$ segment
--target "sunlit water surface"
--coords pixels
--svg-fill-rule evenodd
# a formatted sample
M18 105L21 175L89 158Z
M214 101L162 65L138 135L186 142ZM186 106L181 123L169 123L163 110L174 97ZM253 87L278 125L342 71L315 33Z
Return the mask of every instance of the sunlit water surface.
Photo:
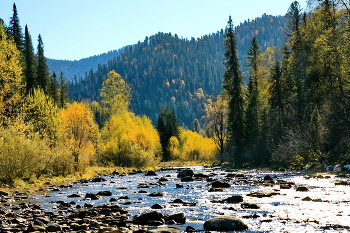
M249 182L236 183L237 177L230 181L231 187L224 188L222 192L208 192L211 182L204 181L182 182L178 179L176 170L157 172L157 176L146 176L142 174L137 174L122 176L103 176L107 181L103 182L83 184L76 184L71 188L63 189L59 192L36 195L31 202L39 202L46 210L58 211L57 204L52 202L57 200L69 202L73 201L82 206L86 203L91 203L95 205L112 204L117 204L130 213L130 219L137 214L155 211L150 207L156 203L166 208L157 211L165 214L184 213L187 219L186 224L174 226L183 230L189 225L199 230L204 230L203 225L205 221L214 216L227 215L239 217L249 226L249 230L243 232L345 232L350 223L350 186L335 185L336 180L348 181L348 178L339 178L328 174L329 178L316 179L316 178L305 179L305 174L295 173L272 173L252 171L242 171L247 177ZM290 182L294 182L296 186L302 185L307 187L310 191L302 192L296 191L294 186L290 189L280 189L279 185L268 186L262 185L253 185L253 181L261 180L267 173L276 180L283 180ZM233 204L211 202L215 200L221 200L234 195L242 195L244 202L258 204L261 209L241 209L241 203ZM211 169L200 167L191 167L196 172L201 172L205 174L214 174L213 179L225 179L227 174L233 172L226 172L219 169ZM95 193L106 190L112 191L113 196L103 197L99 200L89 201L83 199L86 193ZM261 190L276 191L281 194L270 197L257 198L247 196L247 194ZM186 206L170 203L177 198L191 202L195 202L196 206ZM164 181L162 185L150 184L158 181L160 177L165 177L170 181ZM154 192L163 192L163 197L151 197L147 195ZM83 197L70 198L66 196L78 192L82 193ZM115 202L109 202L110 198L117 198L127 196L131 199L120 199ZM139 184L147 184L150 188L139 188ZM302 201L305 196L317 201ZM176 188L176 184L184 185L184 188ZM139 193L140 189L149 193ZM128 189L119 189L124 186Z

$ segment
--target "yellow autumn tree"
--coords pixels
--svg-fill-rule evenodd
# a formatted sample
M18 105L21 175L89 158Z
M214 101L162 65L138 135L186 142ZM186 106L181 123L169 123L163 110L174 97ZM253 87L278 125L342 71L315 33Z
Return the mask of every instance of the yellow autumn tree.
M3 26L0 22L0 121L4 124L10 123L12 119L16 118L19 114L21 98L21 89L23 88L22 79L22 69L20 65L20 53L17 48L13 40L8 39Z
M214 141L209 138L204 137L197 133L192 131L186 130L181 130L180 137L180 144L182 145L181 150L181 155L182 159L186 160L195 161L201 161L212 162L216 160L218 151L214 142Z
M101 132L101 140L99 148L99 156L100 161L106 164L111 164L121 166L129 166L141 168L155 164L160 156L161 148L159 136L157 131L152 124L150 119L145 116L141 117L137 116L130 112L125 112L122 114L114 114L106 123Z
M90 163L93 155L95 155L95 148L97 143L98 127L94 121L92 113L89 109L85 104L75 102L71 104L68 104L66 108L61 110L59 117L60 122L58 132L59 130L59 138L67 144L71 151L74 161L75 169L77 170L83 168Z

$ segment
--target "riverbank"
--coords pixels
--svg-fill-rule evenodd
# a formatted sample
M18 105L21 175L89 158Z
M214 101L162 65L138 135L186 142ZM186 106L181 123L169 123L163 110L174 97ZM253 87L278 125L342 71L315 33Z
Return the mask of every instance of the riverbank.
M130 167L121 167L115 166L111 167L95 166L89 166L82 172L77 172L73 174L70 174L64 177L62 176L43 176L38 179L33 178L33 179L25 181L20 179L16 180L12 185L4 184L0 184L0 191L12 194L15 193L24 193L33 194L38 192L42 192L49 186L56 186L67 185L78 180L85 179L90 179L97 176L105 175L109 175L116 172L120 174L126 173L130 173L135 172L141 170L136 168ZM207 166L208 164L202 162L184 161L171 161L169 162L162 162L157 166L148 167L141 169L144 171L154 171L159 170L163 168L175 167L194 166Z

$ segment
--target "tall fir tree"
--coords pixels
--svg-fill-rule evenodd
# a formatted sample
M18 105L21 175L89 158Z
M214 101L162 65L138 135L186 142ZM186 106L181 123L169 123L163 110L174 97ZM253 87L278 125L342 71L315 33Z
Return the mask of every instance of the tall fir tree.
M49 94L51 82L51 77L50 79L49 71L48 67L46 63L46 59L44 55L44 45L40 33L38 37L37 57L37 73L38 87L39 87L43 90L45 94Z
M239 164L243 163L241 156L243 146L244 132L244 108L243 85L243 80L238 59L234 27L230 15L225 31L224 40L225 54L224 52L225 60L225 65L226 69L224 73L223 87L229 97L229 114L228 121L229 139L229 143L232 147L233 156L235 163Z
M36 68L37 68L36 60L33 46L32 41L27 25L25 27L25 35L24 52L24 56L25 64L24 73L26 80L26 88L28 94L32 89L38 85L37 76L37 72Z
M251 47L248 49L247 58L247 66L249 75L249 81L247 91L247 107L245 113L246 117L245 126L245 134L246 142L250 142L259 141L261 130L261 105L260 101L259 78L259 72L258 68L260 60L260 48L256 37L254 37L251 43Z
M68 83L66 77L65 77L63 72L61 70L58 82L59 101L58 105L59 107L64 108L65 105L68 100Z
M179 124L174 109L171 110L167 107L161 109L158 120L157 125L157 129L159 133L163 154L163 160L168 162L171 158L170 157L170 152L168 148L169 140L172 136L179 138L180 133L179 128Z
M24 39L22 29L20 25L20 21L18 16L16 4L14 2L13 7L13 15L10 19L10 21L9 25L7 29L8 31L9 37L13 39L18 49L21 51L23 50L24 43Z

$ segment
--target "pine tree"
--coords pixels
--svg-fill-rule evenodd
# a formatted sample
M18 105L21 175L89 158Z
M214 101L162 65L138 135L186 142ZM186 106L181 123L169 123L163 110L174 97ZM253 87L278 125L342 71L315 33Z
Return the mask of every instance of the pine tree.
M38 39L37 58L37 75L38 85L47 95L49 92L51 83L51 79L49 74L49 70L47 65L46 63L46 59L44 55L44 47L41 36L39 33Z
M179 124L174 109L171 110L167 107L161 109L158 120L157 125L157 129L159 133L163 154L163 160L165 161L169 161L170 159L170 152L168 147L169 141L170 138L174 136L175 137L179 139L180 132L179 129Z
M249 142L259 141L261 130L261 114L260 110L261 106L260 100L259 79L259 72L258 67L260 60L260 48L257 41L256 37L254 37L251 43L251 46L248 51L247 62L247 66L249 75L250 75L247 92L247 108L245 114L245 133L246 141Z
M25 29L25 37L24 52L25 66L24 73L26 80L26 87L27 93L29 93L31 89L32 89L38 85L36 67L36 63L33 45L32 44L32 40L26 24Z
M228 122L230 142L234 148L233 154L235 162L239 164L243 162L240 157L240 153L242 153L242 141L244 137L244 109L243 86L243 81L237 54L236 42L233 24L230 16L227 26L225 30L224 42L225 52L224 54L225 58L225 65L226 69L224 75L223 87L229 97L229 116Z
M62 108L66 105L65 104L68 100L68 84L67 80L62 71L61 70L58 82L58 83L59 101L58 106Z
M22 29L20 25L20 22L17 11L16 5L14 2L13 7L13 15L10 19L10 22L8 27L8 31L9 37L13 39L18 49L21 51L23 50L24 41L23 40L23 34Z

